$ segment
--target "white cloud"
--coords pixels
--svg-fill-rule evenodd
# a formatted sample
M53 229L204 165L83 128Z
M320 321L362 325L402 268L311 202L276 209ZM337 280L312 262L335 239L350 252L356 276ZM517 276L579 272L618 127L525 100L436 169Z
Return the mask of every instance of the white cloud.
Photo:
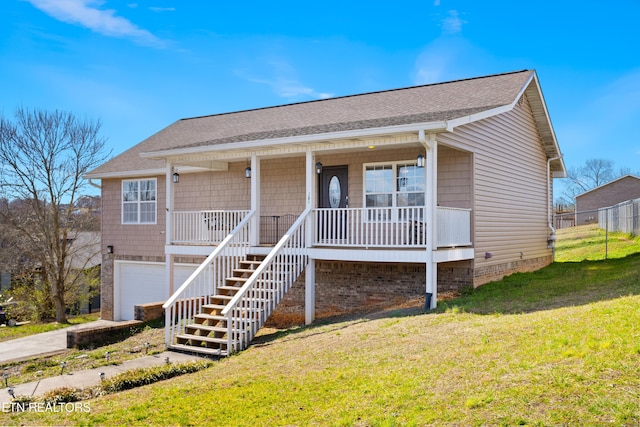
M496 71L491 69L496 60L488 53L461 37L440 37L425 47L416 59L414 80L414 84L427 84L462 78L466 78L481 74L486 70L490 73Z
M447 17L442 20L442 29L444 34L457 34L461 33L463 24L466 24L466 22L460 18L459 13L455 10L450 10Z
M167 12L174 11L177 9L173 7L149 7L149 10L160 13L161 12Z
M140 28L125 18L116 16L116 10L104 10L96 8L103 2L94 0L27 0L34 6L52 17L56 19L70 24L79 25L100 34L111 37L128 38L139 44L156 47L163 47L164 43L159 39L148 31Z
M249 81L270 86L273 91L279 96L291 100L296 100L301 98L326 99L335 96L330 93L317 91L305 85L299 81L296 70L290 64L283 60L273 58L268 61L268 65L272 68L273 77L268 78L256 77L246 77Z

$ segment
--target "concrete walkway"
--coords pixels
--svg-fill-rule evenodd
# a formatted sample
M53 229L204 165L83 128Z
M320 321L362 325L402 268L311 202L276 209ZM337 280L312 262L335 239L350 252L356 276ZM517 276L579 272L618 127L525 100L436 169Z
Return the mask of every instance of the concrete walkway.
M71 387L83 389L99 385L101 381L99 373L103 372L107 378L128 370L165 364L168 358L169 363L179 363L198 360L208 360L198 356L175 352L167 351L160 354L140 357L126 361L118 365L109 365L98 368L74 372L66 372L62 375L51 377L28 383L13 386L9 377L9 387L3 387L0 391L0 405L10 402L11 397L8 392L8 388L12 388L15 396L39 396L49 391L63 387ZM11 362L16 362L40 356L50 355L62 352L67 349L67 331L79 328L89 328L93 326L102 326L118 322L99 320L92 322L72 326L54 331L46 332L3 342L0 343L0 364Z
M65 387L71 387L81 389L97 386L101 383L100 372L105 373L105 378L109 378L115 375L129 370L160 365L167 363L167 356L169 359L169 363L180 363L199 360L208 360L198 356L168 351L156 355L146 356L126 361L118 365L110 365L92 369L75 372L70 372L59 376L44 378L37 381L12 386L9 379L9 385L13 390L15 396L39 396L44 394L49 391ZM11 402L11 397L8 392L8 388L4 388L0 390L0 405Z

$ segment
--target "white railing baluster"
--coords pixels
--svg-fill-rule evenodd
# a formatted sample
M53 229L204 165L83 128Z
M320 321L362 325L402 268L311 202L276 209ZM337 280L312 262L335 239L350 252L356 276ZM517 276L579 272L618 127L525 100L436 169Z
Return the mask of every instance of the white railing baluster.
M227 329L227 348L236 351L244 349L281 300L300 274L307 262L307 250L304 238L306 221L311 217L311 209L307 209L296 221L252 274L223 310L221 314L227 318L227 323L236 325ZM328 218L319 217L323 220Z
M169 299L163 306L166 314L166 327L165 336L166 344L169 348L175 341L177 335L183 332L186 324L191 323L203 304L209 303L217 288L217 283L221 283L224 278L232 275L233 269L237 267L241 258L247 254L249 246L248 238L249 221L255 212L251 211L242 217L238 216L237 219L242 219L234 227L230 234L221 242L205 260L189 277Z
M426 247L427 224L425 222L425 206L413 207L391 208L355 208L335 209L321 208L315 209L312 217L315 222L312 244L322 246L353 247L374 247L419 248ZM440 247L467 246L471 245L471 210L467 209L444 207L437 207L437 235L436 244Z
M245 210L228 211L214 210L206 210L202 211L173 211L170 216L172 223L172 228L171 242L174 244L216 244L221 242L238 224L249 212Z

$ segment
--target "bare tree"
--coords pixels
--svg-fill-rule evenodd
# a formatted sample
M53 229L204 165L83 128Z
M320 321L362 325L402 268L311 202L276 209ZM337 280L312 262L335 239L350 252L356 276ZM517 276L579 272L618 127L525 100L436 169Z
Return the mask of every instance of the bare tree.
M100 122L77 118L74 113L18 108L12 120L0 116L0 184L3 198L10 202L0 210L5 226L10 226L28 243L29 255L36 263L43 280L48 284L55 309L55 317L58 322L66 322L66 310L68 303L65 299L66 292L77 285L79 264L73 258L78 249L73 247L75 232L73 228L76 201L87 187L83 175L106 160L105 139L99 136Z
M614 171L614 162L610 160L600 159L588 159L583 166L569 168L567 172L568 174L569 184L566 191L568 197L572 199L577 195L590 190L606 183L616 178Z

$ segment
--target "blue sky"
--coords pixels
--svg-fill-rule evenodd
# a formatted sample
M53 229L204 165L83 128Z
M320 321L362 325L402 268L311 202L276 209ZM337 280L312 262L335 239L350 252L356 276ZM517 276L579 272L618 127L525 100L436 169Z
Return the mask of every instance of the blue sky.
M582 165L589 157L613 160L616 167L640 172L640 139L635 131L640 120L640 1L618 0L612 2L539 0L534 2L433 0L387 2L301 1L242 2L155 0L145 2L94 0L1 0L0 5L0 114L11 115L17 106L66 110L103 121L102 131L114 156L181 118L213 114L526 69L536 69L567 167Z

